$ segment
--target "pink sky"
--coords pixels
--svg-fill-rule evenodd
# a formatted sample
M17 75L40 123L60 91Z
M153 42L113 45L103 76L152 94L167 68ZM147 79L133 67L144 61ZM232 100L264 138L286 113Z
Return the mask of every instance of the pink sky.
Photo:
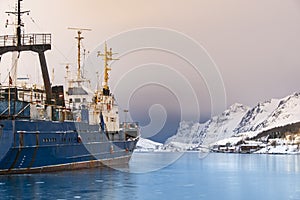
M53 39L53 50L46 54L49 68L56 67L56 81L62 82L64 75L64 67L62 63L68 62L76 64L76 44L74 38L76 33L67 29L67 27L74 27L91 28L92 32L84 32L84 47L91 51L106 39L122 32L137 28L148 27L161 27L175 30L183 33L200 43L207 51L218 67L224 82L227 96L227 104L230 105L236 102L252 106L258 102L272 98L281 98L296 91L300 91L300 11L300 3L296 0L192 0L185 1L181 0L154 0L150 1L132 0L125 1L117 0L104 1L100 0L87 0L83 1L65 0L54 0L50 1L40 0L24 0L23 7L31 10L30 16L23 17L26 24L25 30L29 32L51 32ZM2 12L9 10L14 4L14 0L1 0L0 5L0 33L8 34L8 29L4 29L5 20L10 18ZM209 98L204 83L200 81L198 97L204 103L200 110L209 111L206 107ZM28 65L34 65L35 69L39 69L37 57L33 63L26 63L21 70L23 74L28 72ZM198 84L197 80L193 80L194 84ZM154 57L155 53L146 58ZM2 62L1 67L7 65ZM36 23L31 23L33 18ZM2 79L6 75L1 75Z

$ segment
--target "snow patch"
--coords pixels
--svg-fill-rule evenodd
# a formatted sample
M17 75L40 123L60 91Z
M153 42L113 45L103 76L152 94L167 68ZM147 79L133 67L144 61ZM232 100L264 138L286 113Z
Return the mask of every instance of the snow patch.
M140 138L137 144L135 152L136 151L140 151L144 152L153 151L158 151L162 149L163 144L161 143L155 142L151 140L143 138Z

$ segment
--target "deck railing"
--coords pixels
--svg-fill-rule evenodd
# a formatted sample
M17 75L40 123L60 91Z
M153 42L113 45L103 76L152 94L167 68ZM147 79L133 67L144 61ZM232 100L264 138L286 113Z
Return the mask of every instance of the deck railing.
M21 35L21 44L22 46L29 45L42 45L51 44L51 34L25 34ZM17 42L18 40L16 35L3 35L5 36L0 36L0 47L15 46L17 46Z

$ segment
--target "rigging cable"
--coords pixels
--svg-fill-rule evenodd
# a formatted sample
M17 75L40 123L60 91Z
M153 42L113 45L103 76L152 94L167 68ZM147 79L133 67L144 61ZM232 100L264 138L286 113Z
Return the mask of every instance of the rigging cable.
M58 47L54 44L53 43L54 48L58 51L65 60L68 61L67 55L66 57L64 53L61 52L63 51L60 51ZM31 20L34 25L36 25L36 26L40 31L44 31L43 30L35 21L31 16L30 18Z

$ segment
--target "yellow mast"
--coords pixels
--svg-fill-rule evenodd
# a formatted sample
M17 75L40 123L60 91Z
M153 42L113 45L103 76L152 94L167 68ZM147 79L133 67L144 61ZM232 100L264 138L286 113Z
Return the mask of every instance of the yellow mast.
M108 62L113 60L117 60L119 59L112 58L112 56L117 53L113 53L112 51L112 47L108 52L107 47L106 41L104 47L104 52L103 54L99 52L98 51L98 56L102 56L104 61L104 83L103 88L107 90L109 89L108 83L109 79L109 75L108 72L112 69L109 66Z
M85 38L81 37L81 33L82 33L79 29L77 33L78 35L78 36L74 38L77 39L78 45L77 43L78 52L78 56L77 60L78 64L77 71L77 78L78 80L81 79L81 68L80 70L81 66L81 52L80 54L81 45L80 43L82 39L83 39Z
M75 28L69 28L67 29L73 30L77 30L77 37L74 38L77 39L77 66L78 64L77 71L77 78L78 82L82 77L81 76L81 50L80 52L81 48L81 40L85 38L83 37L81 37L82 31L91 31L91 29Z

